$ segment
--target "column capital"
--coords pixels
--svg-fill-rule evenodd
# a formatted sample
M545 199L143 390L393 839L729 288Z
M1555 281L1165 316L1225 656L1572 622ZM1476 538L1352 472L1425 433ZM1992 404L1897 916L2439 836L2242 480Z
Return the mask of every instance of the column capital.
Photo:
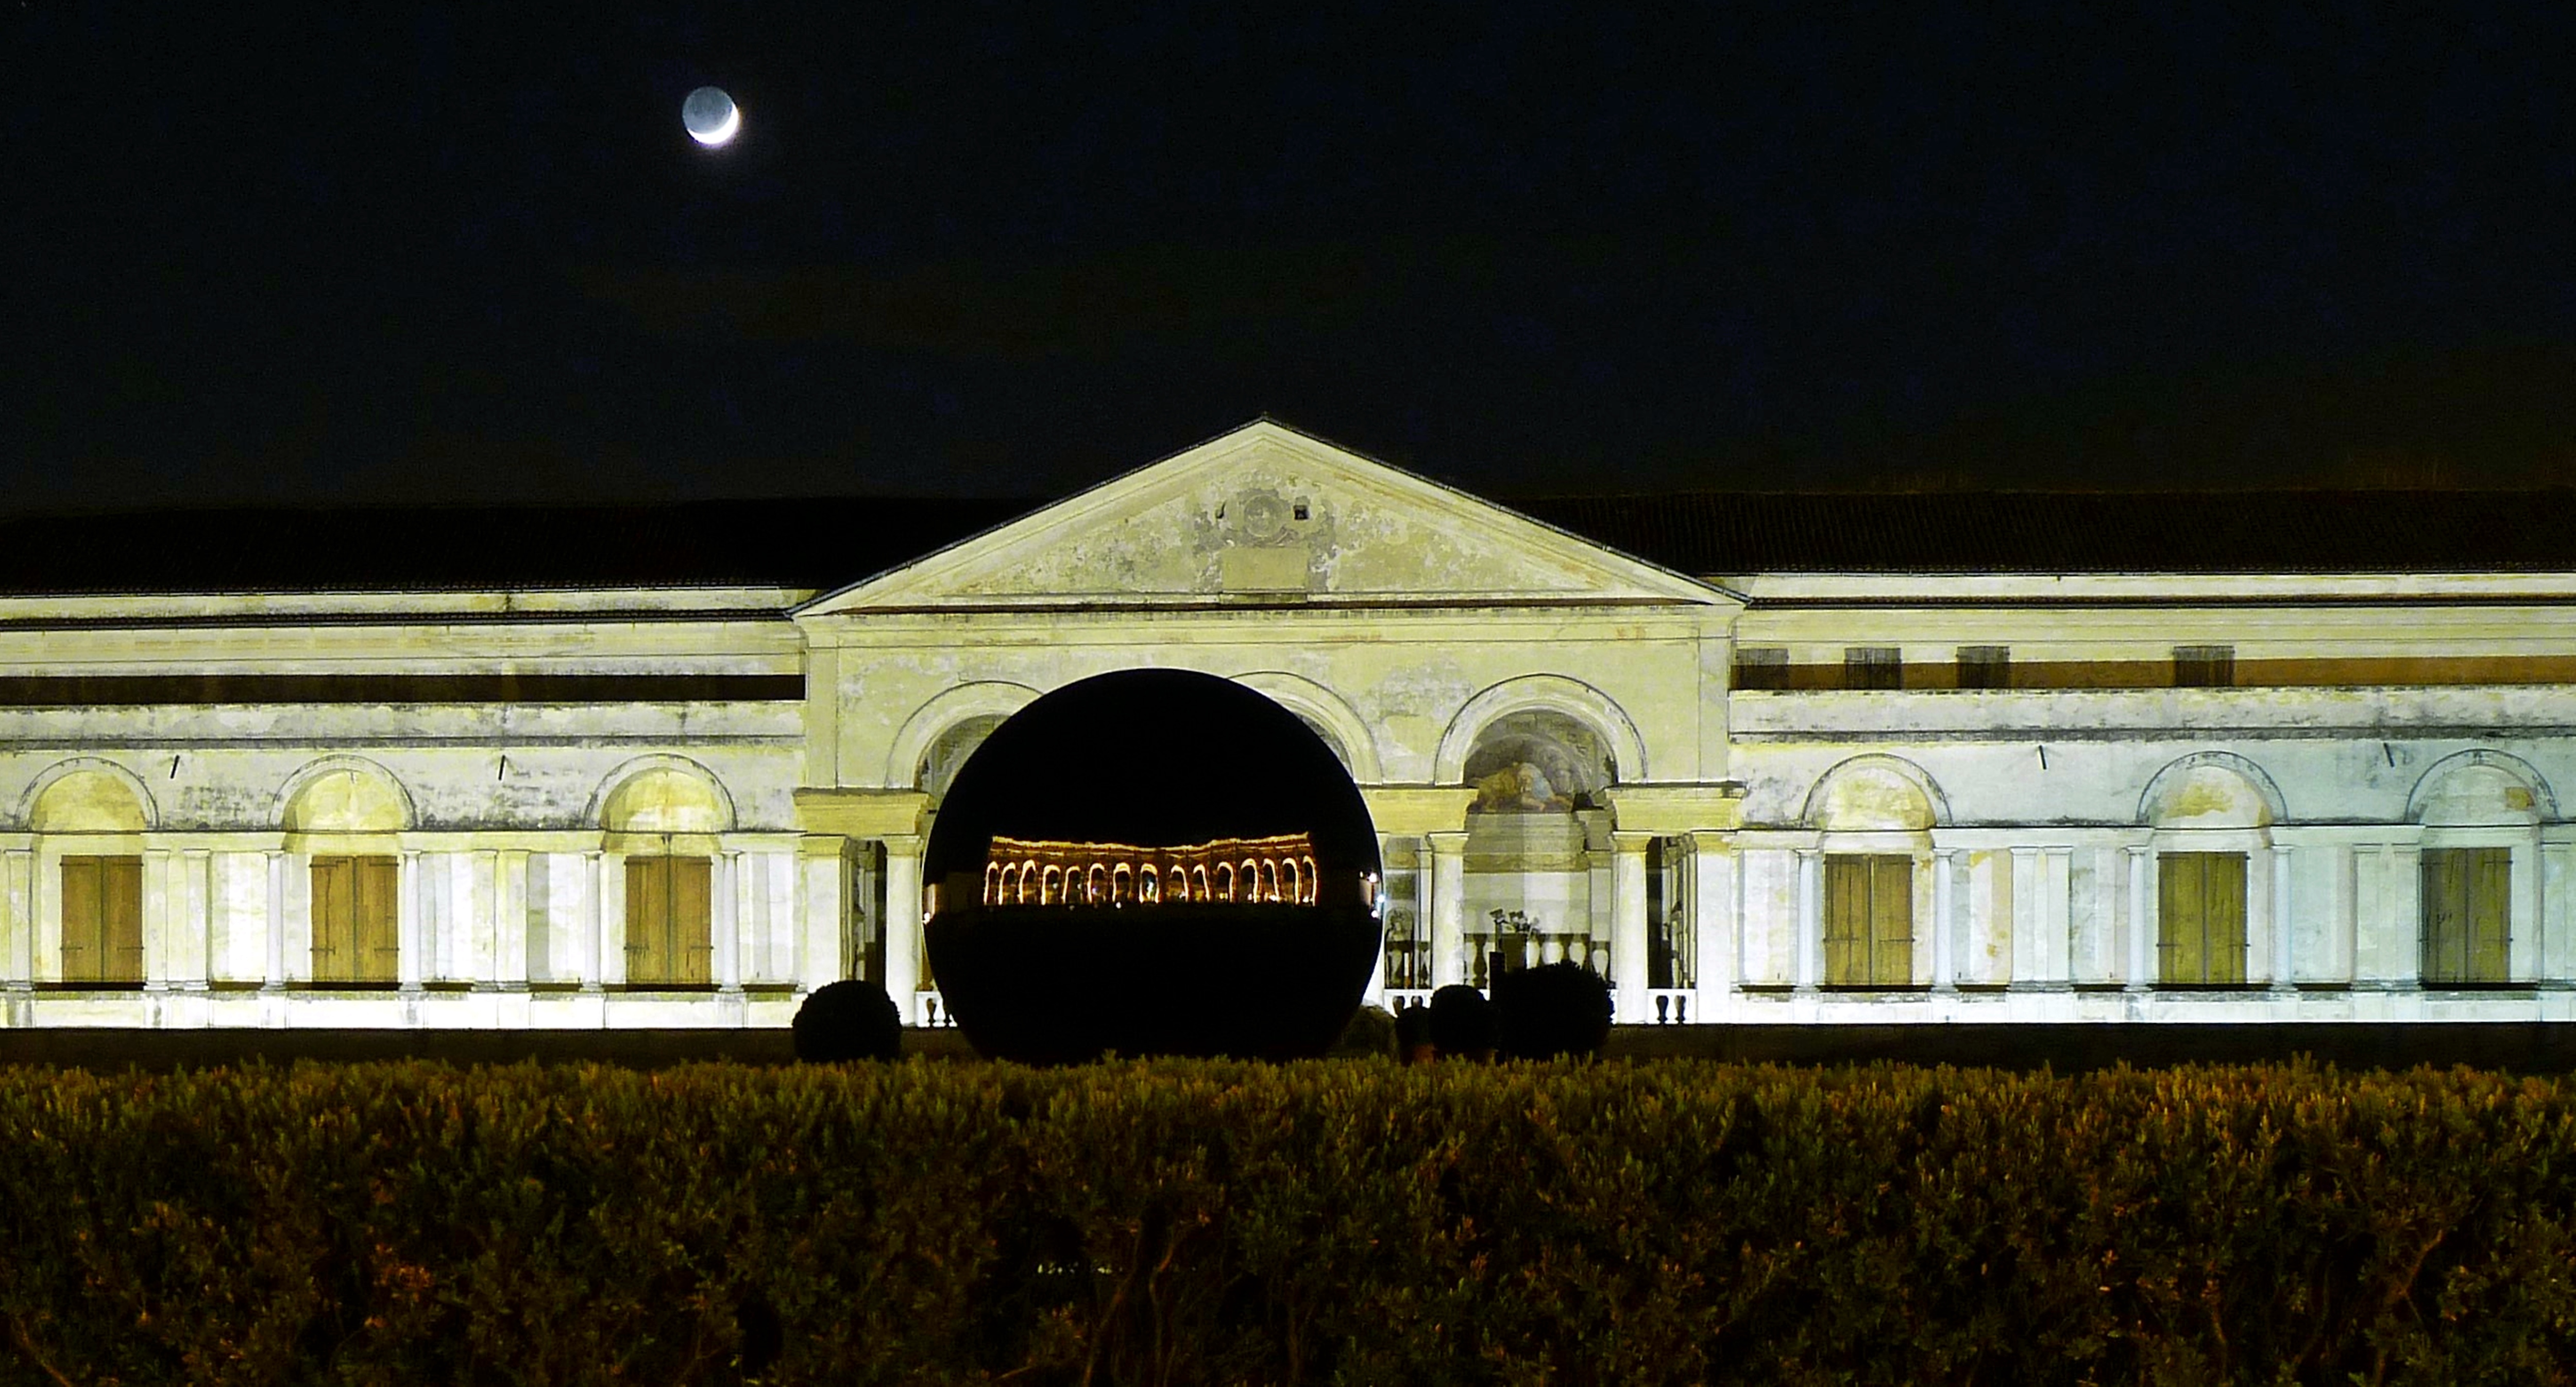
M926 840L923 835L913 834L881 835L876 838L890 857L918 858L924 853Z
M1670 835L1640 830L1614 830L1610 833L1615 849L1622 854L1644 854L1656 840Z
M1460 830L1477 791L1468 786L1379 786L1361 787L1361 794L1375 826L1380 833L1410 835Z
M1449 857L1463 855L1469 835L1463 830L1429 832L1423 835L1435 856Z
M836 833L852 837L879 837L885 834L919 834L931 805L928 794L914 789L889 790L799 788L794 794L799 826L808 832Z

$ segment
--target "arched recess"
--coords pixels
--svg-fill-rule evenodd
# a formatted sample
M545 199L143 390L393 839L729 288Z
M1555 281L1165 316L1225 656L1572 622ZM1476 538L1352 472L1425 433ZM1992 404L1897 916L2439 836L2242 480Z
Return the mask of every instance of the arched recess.
M126 767L101 758L81 757L61 761L38 775L21 800L18 821L37 833L136 833L159 828L158 808L143 780Z
M1648 765L1642 737L1622 708L1604 693L1579 681L1554 674L1526 675L1491 686L1468 700L1445 730L1435 761L1434 784L1450 785L1464 782L1468 759L1485 727L1516 712L1543 710L1567 714L1589 725L1601 738L1612 758L1618 783L1635 783L1646 779Z
M1852 757L1835 765L1816 781L1801 811L1801 822L1809 827L1836 832L1887 831L1921 832L1952 824L1950 808L1940 786L1917 765L1893 754L1872 753Z
M333 756L314 761L292 776L278 794L276 820L286 833L300 835L338 835L404 832L417 822L414 805L402 783L388 770L374 761L354 756Z
M1381 762L1369 724L1336 692L1319 682L1285 671L1260 671L1234 676L1234 681L1261 693L1284 706L1320 731L1357 784L1370 785L1382 782Z
M417 969L421 957L417 941L406 951L401 936L402 870L398 835L417 822L412 802L400 782L380 764L356 756L334 756L307 765L283 786L277 813L287 852L304 856L307 879L301 920L290 906L287 934L309 946L308 965L300 976L317 984L383 985L396 983L408 968ZM303 951L290 942L290 955Z
M2163 767L2149 782L2140 800L2137 822L2161 829L2262 829L2286 820L2286 806L2278 786L2260 766L2243 756L2221 751L2204 751L2185 756Z
M1946 796L1922 767L1895 755L1872 753L1845 758L1818 777L1801 812L1801 823L1817 831L1816 847L1822 856L1817 886L1819 982L1826 987L1910 987L1932 975L1936 945L1932 830L1952 823Z
M913 713L898 731L890 749L883 782L889 788L914 787L925 757L942 736L959 725L981 717L1008 717L1038 698L1038 690L1006 681L980 681L957 685L933 697Z
M735 828L735 807L719 779L706 767L687 758L664 754L636 758L621 766L603 781L594 806L605 852L622 858L620 887L622 982L636 986L704 987L717 981L713 944L714 902L720 888L713 869L722 834Z
M2159 770L2142 793L2137 820L2152 831L2151 895L2137 941L2151 948L2153 963L2140 959L2140 975L2163 987L2235 986L2272 981L2281 962L2274 913L2276 859L2270 830L2287 816L2278 785L2257 763L2233 753L2206 750L2179 758Z
M2500 751L2474 749L2449 755L2429 766L2411 791L2404 816L2408 822L2447 826L2520 826L2558 819L2559 809L2553 792L2541 773L2525 760Z
M635 758L618 767L603 779L590 808L591 818L608 834L709 836L732 831L736 824L735 806L719 778L704 765L682 756L658 754Z

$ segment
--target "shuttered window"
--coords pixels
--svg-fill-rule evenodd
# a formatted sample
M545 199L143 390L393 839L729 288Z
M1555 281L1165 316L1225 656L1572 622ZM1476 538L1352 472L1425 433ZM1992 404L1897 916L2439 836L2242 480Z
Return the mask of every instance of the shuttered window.
M2509 848L2425 849L2421 859L2422 898L2422 982L2434 986L2506 982L2507 971L2511 872Z
M1733 687L1739 690L1754 691L1786 690L1790 687L1789 651L1783 647L1742 647L1735 652Z
M692 857L635 857L627 859L626 946L627 978L630 984L688 986L712 983L710 859Z
M1912 859L1904 855L1832 854L1824 858L1824 984L1828 986L1908 986L1913 982Z
M2178 687L2231 687L2235 684L2233 647L2220 645L2175 647L2173 651L2174 681Z
M2242 984L2246 977L2246 855L2239 853L2167 853L2159 855L2159 981L2180 986Z
M115 986L139 985L144 981L141 926L142 864L139 856L82 856L61 858L61 975L63 982Z
M1844 687L1848 689L1873 690L1896 690L1905 687L1901 649L1897 647L1847 647L1845 653Z
M2005 646L1961 646L1956 650L1956 683L1960 689L2006 689L2012 687L2011 651Z
M399 860L391 856L314 857L311 868L312 978L316 983L393 984L399 977L398 910Z

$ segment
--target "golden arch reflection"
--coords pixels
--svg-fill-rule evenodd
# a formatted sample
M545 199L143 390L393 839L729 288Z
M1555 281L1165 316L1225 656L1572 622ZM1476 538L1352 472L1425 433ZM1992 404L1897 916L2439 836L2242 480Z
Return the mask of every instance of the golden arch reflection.
M1173 847L1019 839L996 835L990 842L980 897L984 906L1046 905L1147 906L1165 903L1216 902L1317 905L1325 892L1308 834L1296 833L1257 838L1229 838ZM1369 889L1363 882L1357 888L1364 899Z

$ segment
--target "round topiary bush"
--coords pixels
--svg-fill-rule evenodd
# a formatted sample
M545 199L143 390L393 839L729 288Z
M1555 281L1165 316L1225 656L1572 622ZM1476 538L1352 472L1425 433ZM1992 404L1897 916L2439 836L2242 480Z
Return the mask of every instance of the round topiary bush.
M1380 1007L1365 1005L1356 1010L1327 1055L1332 1058L1361 1058L1395 1054L1397 1023L1393 1014Z
M861 980L844 980L830 983L810 994L791 1023L795 1055L800 1062L835 1062L865 1059L896 1059L900 1052L902 1026L897 1008L880 983Z
M1498 1019L1494 1005L1477 989L1465 984L1451 984L1433 992L1429 1006L1429 1029L1432 1042L1443 1057L1493 1058L1498 1045Z
M1609 1034L1613 1010L1610 986L1603 978L1574 963L1560 962L1503 974L1494 981L1493 998L1499 1021L1499 1052L1509 1058L1547 1059L1565 1055L1596 1056Z

